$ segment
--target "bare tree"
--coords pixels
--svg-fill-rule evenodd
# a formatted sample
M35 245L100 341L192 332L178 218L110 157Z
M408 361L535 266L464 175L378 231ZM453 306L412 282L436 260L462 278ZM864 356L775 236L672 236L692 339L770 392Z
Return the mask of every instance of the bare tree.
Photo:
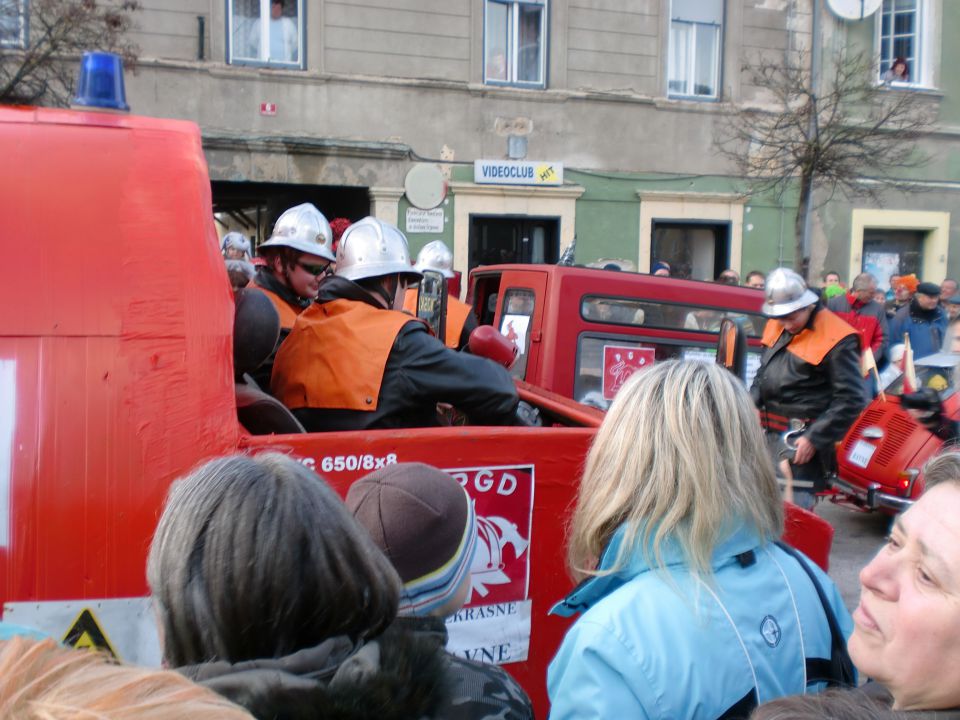
M752 179L752 193L775 192L780 195L799 184L799 200L795 223L795 269L802 271L804 227L818 187L826 190L829 201L839 189L845 197L865 196L877 201L885 188L911 189L910 181L898 175L905 169L924 166L930 159L916 147L916 141L930 130L932 117L914 92L894 90L876 83L876 70L869 55L841 53L818 94L811 85L808 54L796 51L780 62L765 60L744 67L745 77L767 97L763 104L735 106L720 124L714 142L719 153L732 161L742 175Z
M131 68L136 60L138 48L127 40L126 34L133 26L133 15L140 7L138 0L115 0L108 2L93 0L0 0L0 104L38 104L67 106L73 94L79 56L83 51L98 50L117 52Z

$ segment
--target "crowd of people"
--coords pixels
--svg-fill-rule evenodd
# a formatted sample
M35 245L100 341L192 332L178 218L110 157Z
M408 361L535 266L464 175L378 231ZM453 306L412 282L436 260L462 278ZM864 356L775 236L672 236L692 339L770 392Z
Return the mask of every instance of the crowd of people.
M945 452L924 467L927 491L895 521L889 539L860 574L862 595L851 617L829 577L799 552L778 542L783 530L783 502L750 395L737 378L717 364L671 360L633 377L618 394L591 446L568 533L568 565L574 586L551 612L576 618L556 652L546 676L553 718L669 718L960 717L960 452ZM0 642L0 716L31 718L129 717L140 718L532 718L530 699L505 669L448 654L443 620L463 605L477 542L477 519L469 497L455 478L424 463L394 464L355 481L344 500L317 474L286 454L268 453L217 457L172 484L149 551L146 573L158 622L165 672L117 666L101 656L18 635Z
M771 718L844 717L960 718L960 452L945 450L923 468L927 491L896 520L887 541L861 573L861 599L851 615L827 573L783 541L784 508L778 470L792 475L798 504L815 491L836 440L866 400L860 352L887 353L888 318L875 297L876 279L862 273L842 292L816 292L790 269L746 275L764 291L764 357L751 389L719 364L669 359L631 377L615 397L590 447L566 535L570 591L549 612L572 620L545 676L552 718ZM343 499L322 477L286 453L238 453L209 460L171 484L144 568L156 615L165 671L127 667L86 651L66 649L23 628L0 625L0 716L49 719L95 717L300 718L533 718L531 699L506 669L448 653L446 622L467 600L478 539L478 518L470 497L455 477L424 463L390 464L354 481ZM370 217L334 231L316 207L302 204L284 213L260 253L265 261L237 294L238 303L255 301L272 316L272 389L307 427L391 427L411 420L432 425L425 408L452 401L485 422L508 422L518 402L508 372L493 362L459 351L465 327L448 327L446 346L403 308L409 287L427 269L449 276L450 254L434 244L413 263L399 229ZM917 301L919 309L935 309L948 288L918 282L910 299L901 298L891 325ZM250 242L228 233L222 247L226 263L250 261ZM337 386L337 376L360 380L353 387ZM731 270L722 282L740 282Z

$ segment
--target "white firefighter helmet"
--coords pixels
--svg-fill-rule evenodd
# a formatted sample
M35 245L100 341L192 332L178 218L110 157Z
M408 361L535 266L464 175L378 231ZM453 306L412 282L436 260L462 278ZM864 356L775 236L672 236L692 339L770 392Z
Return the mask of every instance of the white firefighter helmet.
M415 267L418 271L422 272L428 270L439 272L447 279L455 277L452 269L453 263L453 254L441 240L437 240L429 243L422 248L418 255Z
M332 249L332 231L329 223L323 214L311 203L304 203L284 211L275 223L271 237L259 247L266 248L281 246L292 248L301 252L319 256L332 262L336 259Z
M419 280L422 274L411 265L407 239L397 227L376 218L368 216L353 224L345 230L338 245L336 260L337 264L336 275L353 281L396 274L408 275L410 280Z
M818 300L817 295L809 289L801 276L792 270L785 268L777 268L768 274L765 283L765 301L762 307L762 312L769 317L782 317L802 308L815 304Z
M240 232L233 231L225 234L221 241L221 252L224 253L228 250L232 249L241 250L249 258L251 254L251 248L249 240Z

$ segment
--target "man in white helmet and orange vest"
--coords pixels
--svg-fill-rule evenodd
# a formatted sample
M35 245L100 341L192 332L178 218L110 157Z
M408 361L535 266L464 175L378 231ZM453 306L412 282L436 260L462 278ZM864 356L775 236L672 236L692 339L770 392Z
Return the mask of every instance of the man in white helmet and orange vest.
M479 324L472 307L452 295L448 295L446 306L445 343L448 348L461 351L468 343L470 335ZM423 247L418 255L415 267L418 271L432 270L440 273L449 280L455 276L452 269L453 255L442 241L438 240L429 243ZM413 315L417 316L417 287L407 288L403 309Z
M259 268L253 284L269 297L278 311L281 321L281 340L292 327L297 316L315 300L321 279L335 259L332 249L332 231L324 215L313 204L305 203L289 209L282 213L275 224L271 237L258 248L258 253L265 259L267 264Z
M271 300L280 318L280 333L277 343L278 349L291 330L298 315L315 300L321 280L329 271L336 258L332 250L332 231L324 215L313 204L305 203L285 210L275 223L271 237L257 249L267 265L259 267L250 287L259 289ZM274 354L254 373L255 380L265 389L269 386Z
M438 402L453 405L477 424L512 424L519 399L512 378L503 367L487 359L451 350L431 334L425 323L401 311L406 286L419 281L421 274L411 266L406 238L396 227L369 216L347 228L338 244L336 274L323 281L317 302L301 313L276 357L270 389L310 431L431 426L438 424L436 409Z
M764 352L751 389L751 395L760 412L760 420L767 434L768 446L776 466L786 459L793 479L794 501L802 507L813 508L817 493L825 488L825 476L834 463L834 444L842 438L864 406L860 368L860 337L857 331L827 308L796 272L779 267L768 275L765 282L765 301L761 310L769 318L762 337ZM785 446L783 435L789 430L795 431L795 451Z

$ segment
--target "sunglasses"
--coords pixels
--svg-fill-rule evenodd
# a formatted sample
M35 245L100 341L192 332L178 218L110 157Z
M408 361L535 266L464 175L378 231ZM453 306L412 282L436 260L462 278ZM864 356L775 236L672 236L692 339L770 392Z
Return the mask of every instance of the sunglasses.
M323 274L327 271L329 264L323 265L319 265L301 262L298 262L297 265L308 273L315 276L319 276Z

